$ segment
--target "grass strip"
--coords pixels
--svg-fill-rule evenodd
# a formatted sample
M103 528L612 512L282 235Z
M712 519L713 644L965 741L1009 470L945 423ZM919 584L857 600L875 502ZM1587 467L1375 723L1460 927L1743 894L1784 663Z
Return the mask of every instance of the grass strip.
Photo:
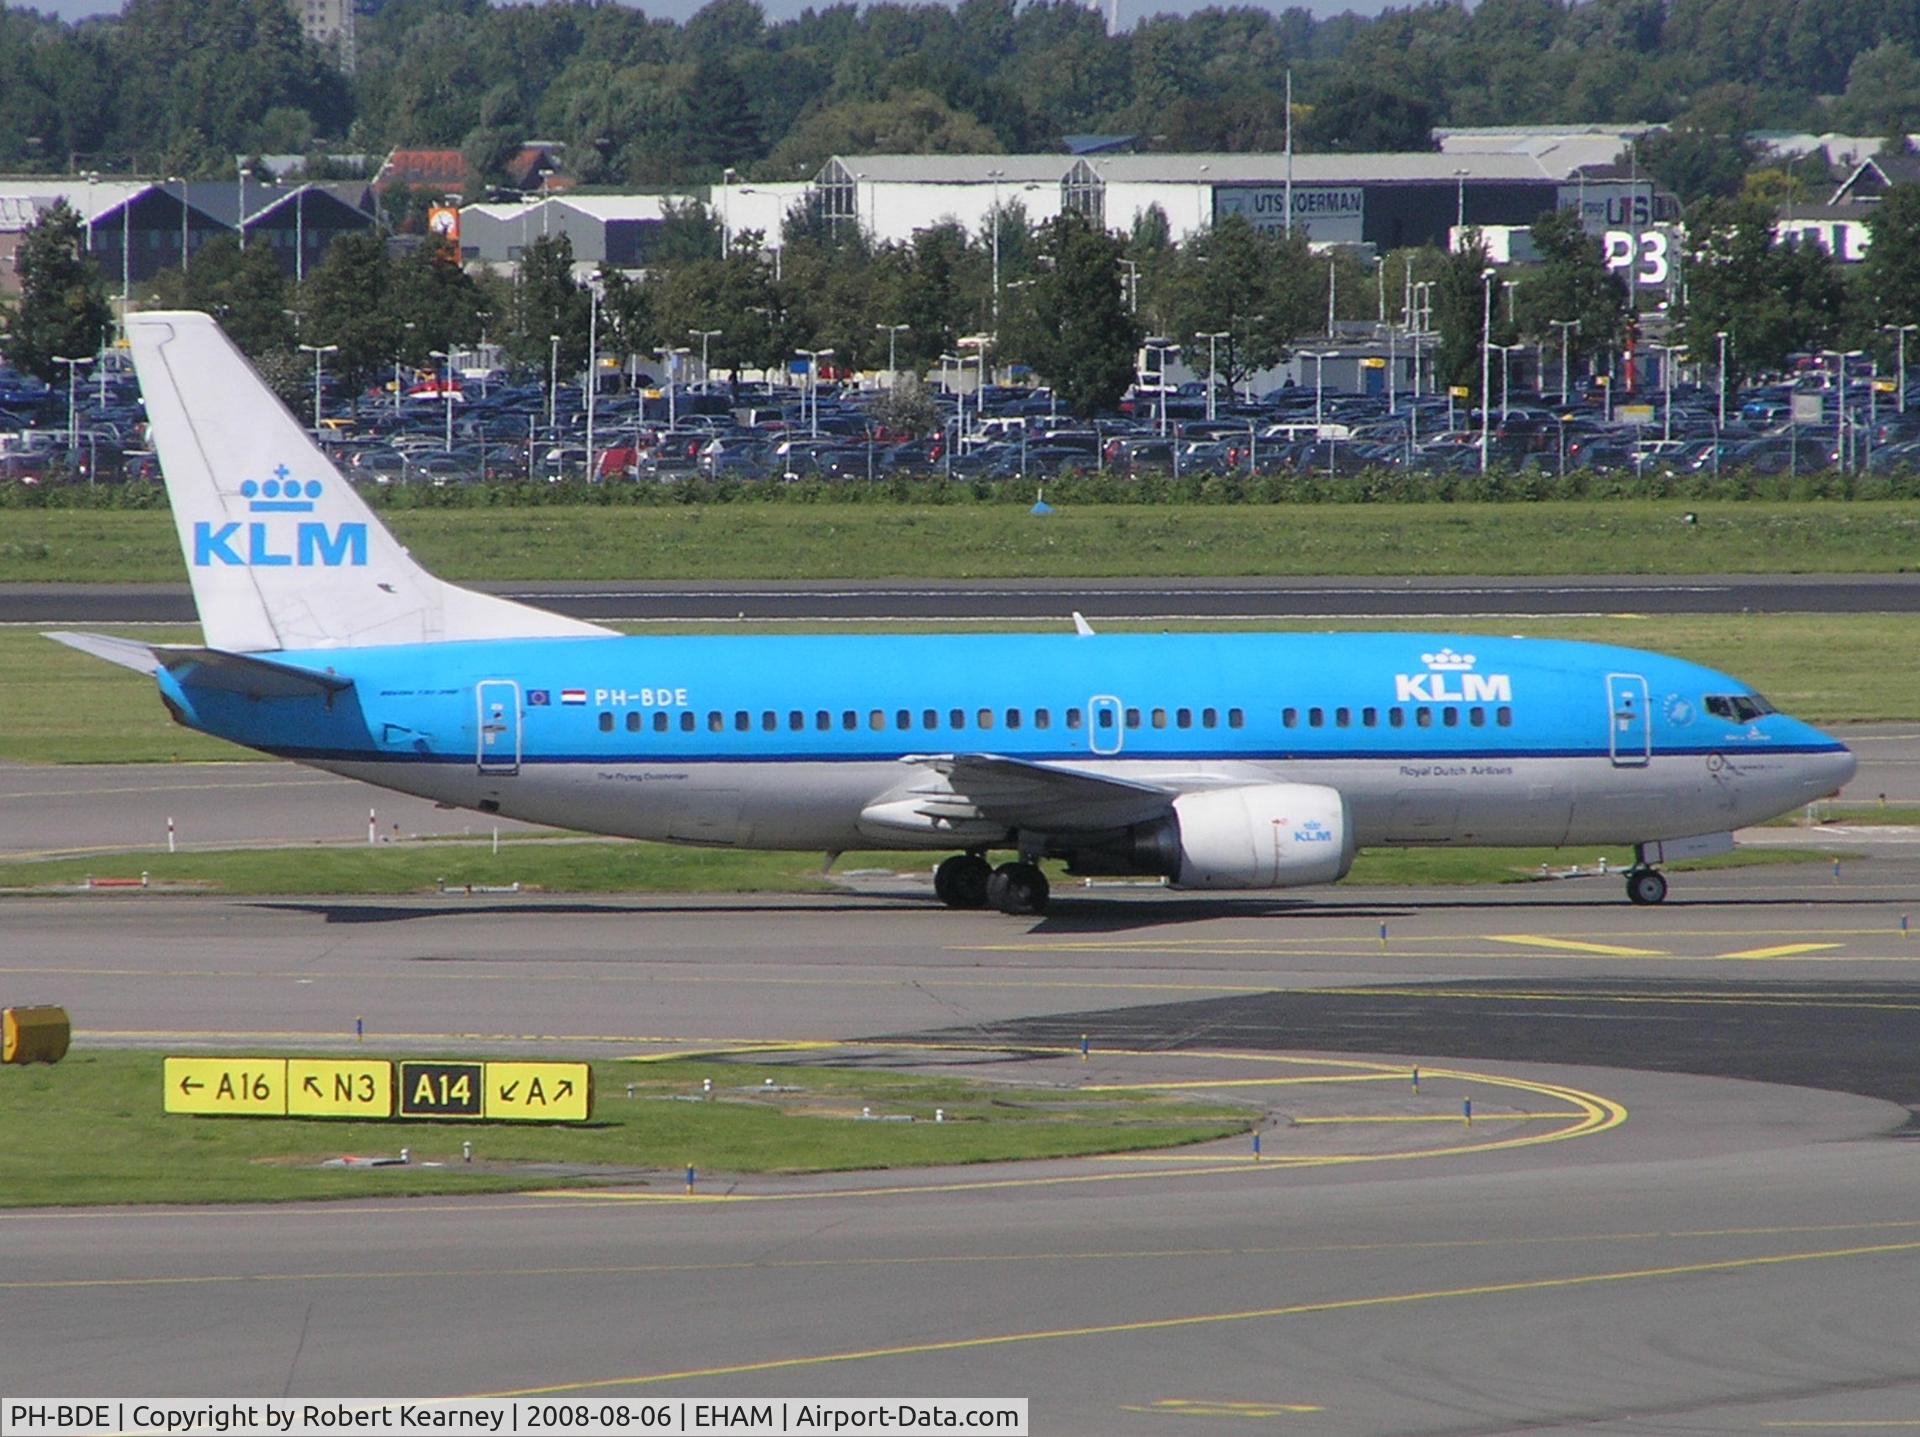
M1505 634L1520 630L1534 637L1610 642L1656 650L1720 669L1763 691L1784 710L1814 723L1920 718L1920 687L1910 677L1920 670L1920 626L1910 614L1635 615L1529 618L1282 620L1253 623L1102 623L1103 632L1228 629L1312 632L1369 630ZM0 760L46 763L158 762L253 758L251 751L178 727L168 719L149 680L47 641L31 630L0 630ZM806 626L758 625L632 625L636 632L666 635L806 631ZM115 631L154 642L198 642L195 629L150 627ZM872 632L915 632L929 625L860 625ZM833 626L836 635L854 631L851 626Z
M81 886L89 877L125 879L146 875L155 886L234 896L298 895L402 895L518 884L524 893L803 893L831 891L837 884L822 874L819 854L690 848L636 841L525 841L504 844L497 855L478 842L258 849L175 853L132 851L72 858L0 862L0 890ZM1449 886L1526 881L1573 867L1624 869L1632 860L1625 847L1583 846L1556 850L1544 848L1383 849L1361 853L1347 882L1362 885ZM938 855L877 853L843 855L838 869L877 868L929 878ZM1766 848L1740 851L1704 862L1706 867L1823 861L1828 855L1816 851ZM1056 893L1071 896L1082 884L1054 869Z
M389 510L383 518L424 565L454 580L801 579L1113 577L1394 576L1911 572L1920 544L1920 503L1906 500L1829 502L1621 500L1512 503L1066 504L1039 518L1018 504L808 503L685 504L664 507L556 506ZM0 582L179 582L183 566L170 514L160 511L22 509L8 509L0 523Z
M207 1118L162 1113L162 1053L80 1048L55 1066L0 1066L0 1206L242 1202L509 1191L591 1184L607 1174L517 1170L524 1163L658 1172L655 1185L677 1192L689 1163L702 1174L825 1172L1012 1161L1163 1148L1244 1133L1255 1118L1253 1109L1141 1092L1089 1094L858 1069L698 1060L596 1062L594 1119L585 1125ZM409 1147L411 1166L328 1170L317 1164L338 1155L395 1155ZM914 1123L858 1121L863 1106L877 1114L914 1116ZM701 1093L703 1078L712 1082L712 1100L671 1101ZM799 1093L764 1092L768 1078ZM461 1142L473 1143L475 1162L462 1162Z

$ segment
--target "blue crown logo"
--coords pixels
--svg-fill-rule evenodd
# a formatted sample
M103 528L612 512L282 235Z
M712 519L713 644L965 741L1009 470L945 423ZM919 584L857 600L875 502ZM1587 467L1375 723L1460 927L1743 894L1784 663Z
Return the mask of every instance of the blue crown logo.
M283 463L274 470L275 477L261 483L250 479L242 482L239 493L248 500L248 510L255 513L312 513L316 502L323 491L323 484L317 480L302 482L290 477L290 471Z

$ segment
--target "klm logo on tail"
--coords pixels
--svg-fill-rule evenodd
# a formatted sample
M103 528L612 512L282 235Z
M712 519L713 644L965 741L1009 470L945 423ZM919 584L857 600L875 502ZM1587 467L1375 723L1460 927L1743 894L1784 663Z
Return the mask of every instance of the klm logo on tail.
M216 525L202 521L194 523L192 563L197 567L359 567L367 565L368 527L364 522L345 522L332 526L313 520L254 519L245 523L234 521ZM261 483L247 479L239 488L250 513L260 515L312 514L324 487L320 480L293 480L286 465L274 470L276 477Z

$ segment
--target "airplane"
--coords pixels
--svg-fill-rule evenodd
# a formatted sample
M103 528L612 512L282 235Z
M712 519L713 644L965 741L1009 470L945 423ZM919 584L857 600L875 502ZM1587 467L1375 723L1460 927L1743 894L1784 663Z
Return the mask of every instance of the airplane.
M636 637L438 580L410 557L206 314L131 314L127 330L204 635L202 645L163 645L75 632L47 637L151 676L175 721L262 752L451 806L543 824L674 843L798 850L953 851L934 869L934 893L945 905L1035 915L1050 901L1042 858L1066 859L1069 874L1156 875L1183 890L1260 890L1335 883L1361 847L1633 844L1625 891L1636 905L1665 899L1664 863L1731 849L1733 832L1834 792L1855 772L1852 752L1727 675L1676 658L1603 644L1435 633L1097 635L1077 614L1073 633L931 636Z

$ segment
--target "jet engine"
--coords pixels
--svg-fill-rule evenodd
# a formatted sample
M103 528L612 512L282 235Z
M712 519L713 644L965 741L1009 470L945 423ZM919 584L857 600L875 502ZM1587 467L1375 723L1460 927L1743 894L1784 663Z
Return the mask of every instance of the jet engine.
M1320 785L1266 784L1185 793L1174 800L1171 815L1129 829L1121 845L1075 854L1069 871L1155 873L1169 878L1175 887L1195 889L1261 889L1332 883L1348 873L1356 851L1346 803L1339 791Z

